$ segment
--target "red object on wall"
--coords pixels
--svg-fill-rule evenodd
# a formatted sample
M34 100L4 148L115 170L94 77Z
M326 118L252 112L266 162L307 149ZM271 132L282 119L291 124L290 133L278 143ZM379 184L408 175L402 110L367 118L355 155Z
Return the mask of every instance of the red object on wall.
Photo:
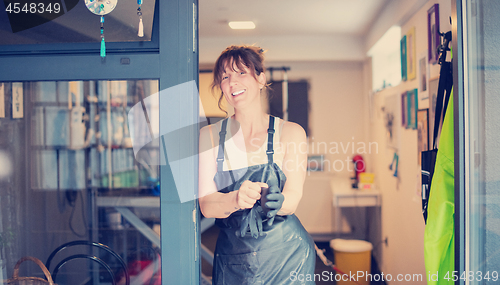
M361 173L365 172L366 168L366 166L363 157L360 155L358 154L354 156L352 160L353 160L354 166L355 179L358 181L359 181L359 173Z

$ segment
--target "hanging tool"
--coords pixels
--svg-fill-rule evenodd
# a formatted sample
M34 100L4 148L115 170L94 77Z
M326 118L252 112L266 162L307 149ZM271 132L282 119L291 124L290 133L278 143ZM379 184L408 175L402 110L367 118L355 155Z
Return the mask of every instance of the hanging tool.
M439 46L439 50L438 51L440 54L440 56L438 60L438 64L442 65L445 60L446 60L447 52L451 50L449 47L449 43L451 42L452 38L452 33L453 32L449 31L445 33L441 33L441 36L444 38L443 43L443 44Z
M270 73L270 82L274 81L273 74L274 70L281 70L282 72L282 104L283 120L288 121L288 76L287 71L289 71L291 67L287 67L283 66L284 67L277 67L279 68L273 67L267 68L267 69Z

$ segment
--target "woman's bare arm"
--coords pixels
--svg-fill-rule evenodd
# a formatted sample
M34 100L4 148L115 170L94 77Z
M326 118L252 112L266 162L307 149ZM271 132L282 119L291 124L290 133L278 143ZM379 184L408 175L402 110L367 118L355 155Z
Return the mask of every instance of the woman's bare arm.
M227 193L218 192L217 187L213 179L217 171L217 165L211 140L210 135L211 128L207 126L201 129L200 133L199 156L199 199L200 209L203 215L208 218L226 218L234 212L241 209L251 208L260 197L261 186L268 186L264 183L245 181L238 190Z
M281 141L285 150L285 154L282 169L287 179L282 193L285 198L281 209L278 213L278 215L289 215L294 213L302 197L303 191L303 187L306 175L307 157L308 148L306 135L304 129L298 124L291 122L285 122L282 130Z

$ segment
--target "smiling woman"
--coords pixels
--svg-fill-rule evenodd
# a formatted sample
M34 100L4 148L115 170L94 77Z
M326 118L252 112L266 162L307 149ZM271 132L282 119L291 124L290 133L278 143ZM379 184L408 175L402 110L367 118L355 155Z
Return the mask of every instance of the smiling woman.
M216 63L214 71L214 79L211 86L213 91L219 89L221 92L218 102L219 108L224 111L221 107L221 103L224 97L224 94L239 95L244 91L239 85L240 90L233 90L238 92L234 94L230 93L231 86L238 80L246 80L249 85L252 85L256 81L263 87L259 87L260 91L264 87L266 87L265 71L263 63L264 59L264 50L260 48L252 46L246 46L242 47L236 46L230 46L220 56ZM254 79L254 82L248 81L249 76ZM226 96L226 100L230 100L230 96Z
M263 52L260 48L249 46L229 46L221 55L216 63L212 88L221 90L220 98L226 98L227 102L234 107L234 115L215 124L202 128L200 132L199 177L199 203L202 214L208 218L216 218L216 223L220 230L215 251L213 273L213 284L292 284L291 273L313 275L315 266L315 252L312 239L294 214L302 195L307 154L289 146L306 143L305 131L298 124L287 122L265 113L261 101L261 91L266 85ZM215 151L200 151L211 148ZM306 284L314 284L313 280Z

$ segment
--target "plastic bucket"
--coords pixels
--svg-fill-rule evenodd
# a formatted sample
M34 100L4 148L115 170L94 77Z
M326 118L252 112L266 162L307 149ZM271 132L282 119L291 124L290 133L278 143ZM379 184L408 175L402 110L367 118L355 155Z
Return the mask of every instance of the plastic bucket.
M373 247L371 243L363 240L353 240L335 239L330 241L330 245L334 252L334 258L336 267L347 275L342 275L339 271L335 277L337 284L351 284L355 285L359 284L366 285L370 284L369 274L371 274L371 252Z

